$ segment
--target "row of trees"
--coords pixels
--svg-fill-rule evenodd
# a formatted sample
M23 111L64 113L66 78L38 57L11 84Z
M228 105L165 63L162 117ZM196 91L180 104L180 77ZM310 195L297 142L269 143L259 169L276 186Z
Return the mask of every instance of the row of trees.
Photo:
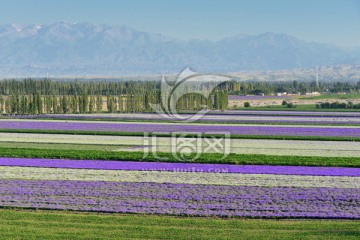
M38 93L30 95L14 95L6 96L0 95L0 113L11 114L34 114L53 113L57 114L62 113L92 113L106 111L110 113L152 112L161 110L161 103L157 109L153 109L150 105L162 102L166 104L166 99L161 100L161 94L157 91L143 95L137 94L132 94L115 96L109 95L105 96L99 95L89 95L85 94L79 95L65 95L61 96L55 95L50 95L42 96ZM217 109L222 110L227 108L227 92L218 90L207 99L198 94L186 94L179 99L176 105L176 110L180 112L185 111L199 110L204 108L211 109Z
M41 96L39 93L31 95L18 95L4 96L0 95L0 112L7 114L32 114L55 113L83 113L87 112L91 113L98 112L102 111L102 100L101 96L91 96L89 97L84 95L80 96Z
M360 109L360 102L359 104L355 104L352 102L343 103L335 102L326 102L322 103L316 104L316 108L327 109Z
M322 92L337 93L341 92L356 93L360 93L360 82L320 82L318 86L315 82L301 82L295 81L289 82L265 82L255 81L253 82L241 82L240 86L235 82L229 82L228 91L229 89L229 94L240 95L257 95L261 93L267 95L271 95L277 92L297 93L316 92Z
M159 81L80 81L76 80L72 81L53 81L49 79L39 80L29 79L17 80L14 79L10 80L0 80L0 95L31 95L34 93L38 93L41 95L76 95L78 96L83 94L92 95L100 95L104 96L109 95L115 96L133 94L145 95L145 93L160 90L161 84ZM239 83L233 82L225 83L219 86L219 89L232 91L240 89ZM214 87L211 82L206 82L201 84L195 83L197 87L206 88Z
M84 94L91 95L100 95L104 96L109 95L115 96L133 94L145 95L145 93L155 91L160 89L160 81L80 81L76 80L72 81L53 81L49 79L40 80L28 79L22 80L4 80L0 81L0 95L31 95L35 92L41 95L80 95ZM282 82L246 81L241 82L235 81L229 81L219 86L219 89L226 91L230 94L241 95L255 94L263 93L266 95L270 95L276 92L289 92L287 93L298 92L302 93L318 91L323 92L327 91L332 93L343 92L347 92L360 93L360 81L356 82L320 82L318 85L315 81L311 82L300 82L295 80Z
M34 93L38 93L41 95L76 95L78 96L83 94L92 95L104 95L102 96L110 95L133 94L143 94L146 92L152 91L159 89L160 83L156 81L120 81L116 82L102 81L80 81L76 80L72 81L53 81L49 79L39 80L28 79L20 80L16 80L4 80L0 81L0 95L30 95Z
M169 100L176 101L175 106L178 111L187 111L198 110L203 108L214 109L226 109L228 100L227 89L233 89L232 85L227 83L219 85L214 89L216 83L205 82L200 84L196 82L187 82L181 85L179 92L168 92L162 88L160 82L156 81L121 81L117 82L97 81L52 81L47 79L41 80L23 79L25 80L6 80L0 81L0 113L15 114L69 113L89 113L106 111L111 113L118 112L151 112L166 108ZM161 103L158 108L154 110L151 106L151 104ZM205 93L210 96L207 98L199 93Z

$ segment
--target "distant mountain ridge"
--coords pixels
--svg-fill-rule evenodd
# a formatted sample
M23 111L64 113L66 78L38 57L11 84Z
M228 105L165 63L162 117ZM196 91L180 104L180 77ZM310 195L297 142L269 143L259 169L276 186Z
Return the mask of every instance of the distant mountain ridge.
M101 24L58 22L50 25L35 24L26 26L13 24L0 25L0 78L6 77L29 76L46 76L47 72L51 76L121 75L132 74L153 74L173 72L178 72L188 65L200 72L233 72L245 70L273 70L299 68L340 64L360 64L360 50L351 51L332 45L304 41L285 34L266 33L253 36L243 35L223 39L218 41L200 40L181 40L157 34L138 31L127 27L118 25L113 26Z

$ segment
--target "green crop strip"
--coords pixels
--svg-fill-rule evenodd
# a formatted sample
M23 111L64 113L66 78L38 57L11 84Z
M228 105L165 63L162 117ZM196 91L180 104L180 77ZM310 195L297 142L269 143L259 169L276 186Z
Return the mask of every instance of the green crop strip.
M349 167L360 167L360 158L356 157L339 157L293 156L255 155L257 154L238 154L230 153L225 159L221 159L223 155L215 153L204 153L199 158L191 162L202 163L233 164L238 164L242 165L246 164L253 165L281 165L304 166L326 166ZM116 151L116 152L93 150L73 150L53 149L50 151L46 149L18 148L0 147L0 157L42 158L76 159L103 160L128 161L160 161L151 154L145 158L143 158L143 153L141 152ZM180 161L171 154L173 153L157 153L158 157L165 158L164 162L178 162Z

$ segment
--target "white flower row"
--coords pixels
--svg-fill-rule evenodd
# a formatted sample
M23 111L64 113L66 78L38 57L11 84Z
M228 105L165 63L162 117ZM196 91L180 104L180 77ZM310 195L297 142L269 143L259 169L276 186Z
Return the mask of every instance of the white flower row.
M187 184L229 185L230 186L257 186L280 187L308 187L306 188L317 187L346 188L360 188L360 177L326 176L310 176L288 175L254 174L229 174L215 173L193 172L168 172L146 171L126 171L104 170L80 169L43 168L28 167L0 167L0 179L39 180L65 180L88 181L132 182L147 182L164 183Z

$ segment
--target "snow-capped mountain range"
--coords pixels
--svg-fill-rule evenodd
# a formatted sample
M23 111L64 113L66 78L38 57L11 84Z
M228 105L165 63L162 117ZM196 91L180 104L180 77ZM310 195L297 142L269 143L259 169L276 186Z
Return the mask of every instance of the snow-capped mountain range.
M103 25L87 23L78 23L58 22L50 25L40 24L25 25L11 24L0 25L0 78L24 76L69 76L102 75L113 76L131 74L153 74L179 72L187 65L200 72L235 72L245 70L273 70L299 68L340 64L360 64L360 49L346 49L333 45L304 41L285 34L266 33L253 36L249 35L240 35L223 39L218 41L202 40L181 40L153 33L142 32L120 25Z

